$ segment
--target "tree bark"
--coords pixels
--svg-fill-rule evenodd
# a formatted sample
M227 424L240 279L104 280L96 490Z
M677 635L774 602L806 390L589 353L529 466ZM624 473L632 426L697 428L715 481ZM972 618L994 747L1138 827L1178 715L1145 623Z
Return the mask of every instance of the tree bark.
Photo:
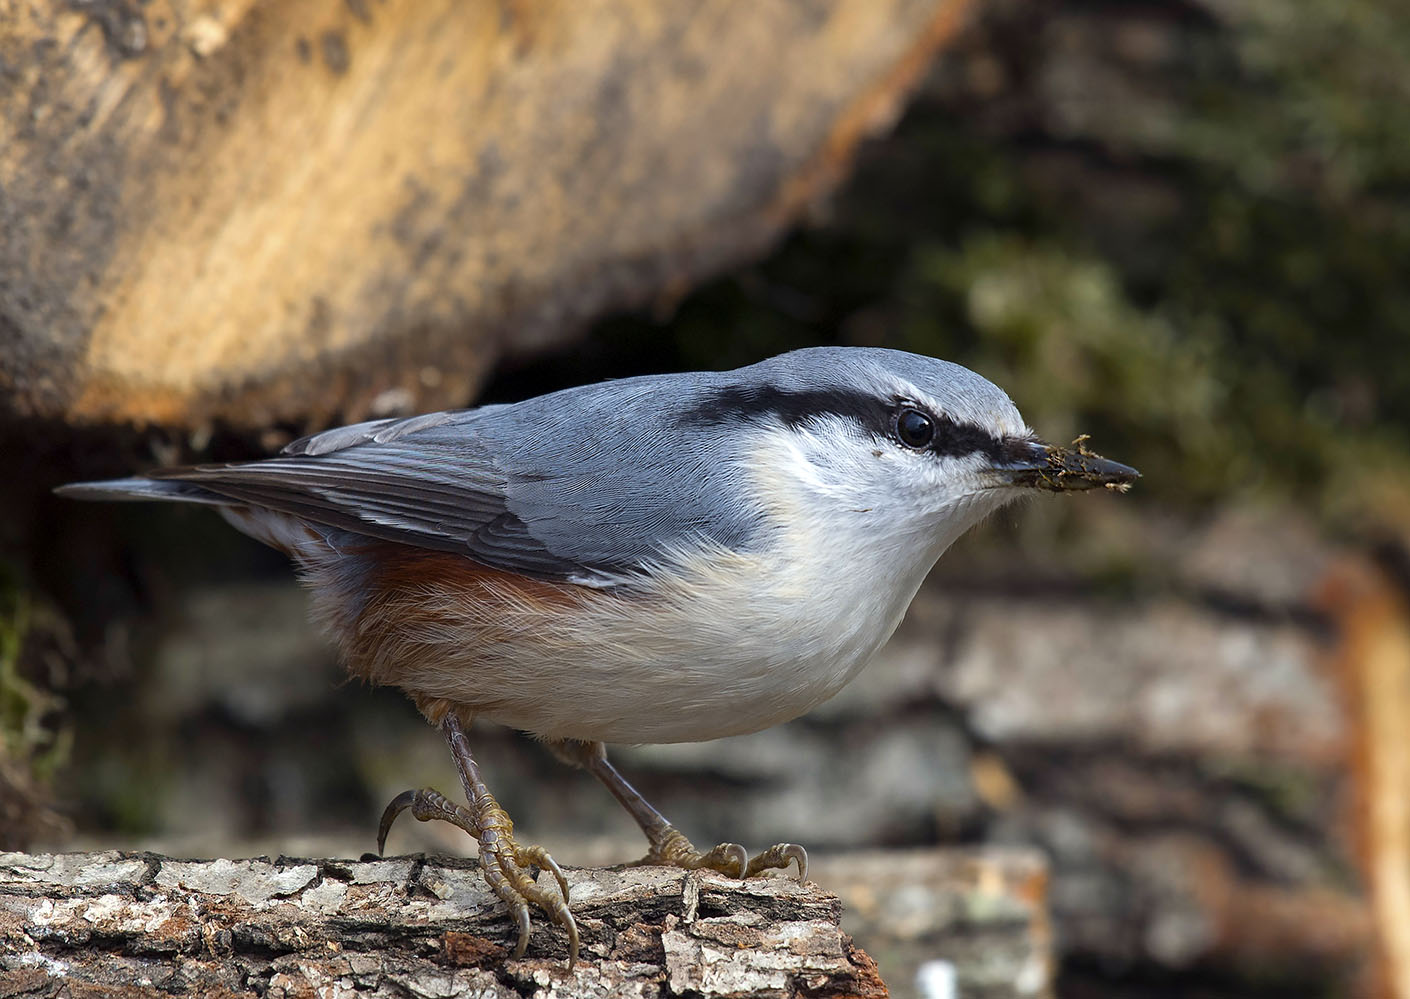
M506 352L524 353L562 339L605 310L676 298L695 280L762 251L801 211L843 177L859 139L893 120L912 84L958 23L965 0L850 0L822 5L774 1L525 3L335 0L159 0L155 2L0 2L0 412L82 423L228 424L261 431L277 420L315 424L467 403L484 372Z
M283 859L181 861L150 854L105 853L53 855L0 854L0 996L193 994L283 996L445 996L466 994L511 999L523 995L886 996L874 964L838 927L842 903L824 890L780 877L743 881L665 868L579 869L567 872L584 947L577 966L569 972L563 932L536 915L529 951L524 960L507 960L513 930L472 861L404 857L351 861Z

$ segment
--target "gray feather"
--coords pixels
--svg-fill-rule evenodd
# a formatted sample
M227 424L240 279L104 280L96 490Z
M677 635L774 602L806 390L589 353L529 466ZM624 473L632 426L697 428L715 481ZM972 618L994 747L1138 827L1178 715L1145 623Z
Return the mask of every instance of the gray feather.
M211 505L230 505L227 498L189 483L174 481L158 481L143 476L105 481L69 484L57 487L54 493L69 498L83 500L124 501L149 501L158 500L203 503Z
M733 372L655 375L578 387L518 403L351 425L302 439L267 461L157 471L151 477L65 487L64 493L83 498L158 498L267 507L361 535L468 555L488 565L553 578L593 582L635 572L664 553L706 541L741 551L759 544L762 526L738 478L739 432L751 422L778 417L750 403L760 386L825 399L829 390L884 399L895 396L898 379L955 402L957 418L1009 401L995 386L957 365L893 351L852 348L818 348L793 352ZM737 407L722 420L721 405Z

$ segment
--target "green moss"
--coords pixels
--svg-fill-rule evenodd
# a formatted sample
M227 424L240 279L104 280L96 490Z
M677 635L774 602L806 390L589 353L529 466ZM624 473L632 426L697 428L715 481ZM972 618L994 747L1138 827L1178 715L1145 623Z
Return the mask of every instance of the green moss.
M1261 802L1279 821L1294 824L1314 824L1327 812L1327 798L1331 792L1325 782L1305 769L1275 763L1265 759L1251 760L1224 758L1207 762L1208 776L1236 786L1254 800Z
M0 753L9 764L24 767L34 779L46 782L52 777L53 771L67 759L71 741L65 736L58 735L51 724L53 712L62 706L61 700L27 680L21 673L21 654L31 625L32 607L28 597L19 586L14 574L0 568Z

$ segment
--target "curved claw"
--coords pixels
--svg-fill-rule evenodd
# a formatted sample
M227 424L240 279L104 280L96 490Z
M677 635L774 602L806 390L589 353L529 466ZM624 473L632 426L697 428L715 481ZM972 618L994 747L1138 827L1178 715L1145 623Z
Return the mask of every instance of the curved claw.
M519 928L518 941L511 958L520 959L526 953L531 931L528 903L532 903L546 913L553 922L564 929L569 939L569 971L574 966L579 952L580 939L576 923L567 906L568 886L560 868L542 848L537 846L520 847L516 844L507 844L498 849L482 853L487 881L495 892L509 907ZM556 898L541 889L530 880L524 868L531 864L553 871L562 891L561 898Z
M749 859L748 854L744 847L739 844L730 844L733 848L734 859L734 863L738 871L737 877L742 880L748 876L748 863Z
M744 877L751 877L767 869L785 869L792 863L796 863L798 870L798 879L800 883L806 881L808 868L808 857L805 848L797 844L778 844L756 856L750 860Z
M580 945L580 939L576 922L565 903L560 902L537 890L525 892L526 896L547 913L552 921L563 929L568 938L568 961L567 970L571 972L578 957Z
M580 941L579 935L575 920L565 906L563 912L567 921L559 924L563 926L569 938L569 955L567 969L571 973L576 962L579 953Z
M789 844L785 852L788 859L795 860L798 871L798 879L800 883L806 883L809 863L806 849L798 844Z
M687 870L706 869L743 880L770 869L785 869L796 864L800 883L807 880L808 858L806 850L798 844L777 844L751 858L742 845L735 843L720 843L704 854L699 853L684 836L671 826L653 836L650 853L639 863L648 864L657 863L680 867Z
M569 939L569 951L568 970L571 971L576 962L579 951L580 940L576 922L567 906L570 895L568 882L560 866L541 846L518 847L518 860L520 864L532 864L549 871L557 881L561 892L561 899L555 899L535 885L522 886L523 893L548 914L551 920L563 928Z
M381 854L389 828L401 812L408 811L419 821L447 821L475 837L479 843L482 876L494 894L505 903L518 929L518 939L511 958L520 959L526 954L531 934L530 902L544 911L553 922L564 929L569 939L569 971L573 967L579 954L580 938L576 922L568 907L569 884L561 868L546 850L536 845L521 846L513 840L512 822L488 793L482 797L483 810L478 816L432 789L407 790L395 797L384 810L379 826L378 845ZM556 897L538 887L524 868L536 866L552 873L561 891L561 897Z
M400 813L413 807L418 791L408 790L400 793L387 805L380 819L377 838L378 856L383 855L386 839L392 825Z
M531 924L530 915L526 904L520 901L517 905L511 904L511 908L519 929L517 944L511 956L516 960L520 959L525 955L529 941Z
M546 913L552 922L562 928L568 937L568 961L567 970L572 971L578 957L580 945L580 938L575 919L567 908L566 904L534 888L523 889L523 895ZM519 945L514 954L515 958L522 957L528 941L527 936L521 936Z
M566 877L557 862L541 846L533 845L520 848L521 862L526 859L529 863L550 871L558 883L562 896L566 900L569 896L569 887Z
M699 858L698 867L713 870L725 875L741 879L745 878L749 859L748 854L744 847L737 843L721 843Z

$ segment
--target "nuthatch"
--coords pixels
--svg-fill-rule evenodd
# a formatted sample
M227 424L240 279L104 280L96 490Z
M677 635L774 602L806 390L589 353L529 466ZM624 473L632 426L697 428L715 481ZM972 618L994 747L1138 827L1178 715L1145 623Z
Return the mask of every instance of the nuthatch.
M427 789L400 794L382 816L379 849L397 813L452 822L478 839L484 876L518 921L517 957L527 948L530 902L567 931L571 966L579 944L563 872L544 850L518 844L471 756L465 729L477 717L535 734L563 759L597 776L640 824L651 845L645 861L745 876L808 861L802 847L781 843L753 857L729 842L701 853L627 783L607 759L603 744L700 741L756 731L800 715L839 692L891 635L932 564L973 524L1030 489L1126 488L1139 473L1076 445L1067 449L1038 441L1003 391L962 366L922 356L872 348L812 348L732 371L636 377L564 390L522 402L355 424L301 439L265 461L159 470L142 477L64 486L60 493L86 499L163 499L213 505L238 529L291 555L311 592L315 617L333 637L353 675L402 688L449 740L469 807ZM562 896L539 887L526 872L533 865L553 872Z

